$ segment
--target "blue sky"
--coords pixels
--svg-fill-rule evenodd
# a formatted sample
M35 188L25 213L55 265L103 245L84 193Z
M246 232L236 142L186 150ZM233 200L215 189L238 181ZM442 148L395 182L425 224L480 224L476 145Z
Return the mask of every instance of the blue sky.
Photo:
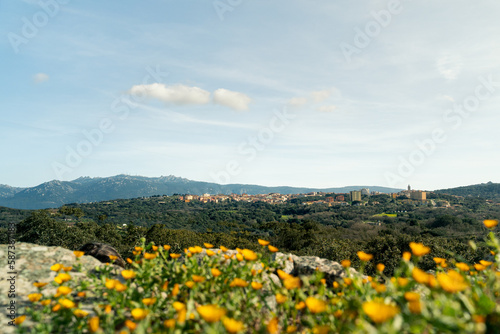
M500 99L500 3L496 1L358 1L306 0L114 1L27 0L23 1L0 1L0 51L2 56L0 90L0 185L33 186L53 179L70 180L83 176L101 177L122 174L150 176L172 175L209 182L322 187L353 185L372 185L437 189L499 180L500 161L498 132Z

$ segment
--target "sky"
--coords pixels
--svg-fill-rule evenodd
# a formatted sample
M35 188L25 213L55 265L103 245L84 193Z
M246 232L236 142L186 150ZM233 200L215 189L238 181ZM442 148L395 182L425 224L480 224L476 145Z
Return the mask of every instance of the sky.
M142 1L0 0L0 184L27 188L55 179L68 181L82 176L103 177L124 174L154 177L173 175L198 181L326 188L354 185L379 186L432 190L488 182L500 182L500 142L498 128L500 121L500 2L493 0L474 2L461 0L421 1L272 0Z

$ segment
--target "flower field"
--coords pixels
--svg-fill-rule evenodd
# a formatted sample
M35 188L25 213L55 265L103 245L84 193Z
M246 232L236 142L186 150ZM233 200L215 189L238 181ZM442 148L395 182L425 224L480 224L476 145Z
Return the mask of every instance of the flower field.
M79 270L79 258L84 253L76 251L74 263L57 263L50 268L58 274L53 281L34 283L39 292L28 295L31 304L25 314L15 320L18 333L441 333L445 332L466 333L494 333L500 331L500 243L494 233L498 220L485 220L484 225L491 230L486 241L491 253L478 263L466 263L452 256L448 258L433 258L437 268L430 273L419 269L419 261L432 250L421 243L410 243L411 252L402 253L399 266L392 277L384 276L384 263L376 264L377 275L363 276L363 266L374 257L360 250L357 255L362 262L358 275L346 270L346 275L329 285L318 270L314 275L296 277L284 271L272 259L272 254L279 250L264 240L258 240L263 251L257 252L246 249L229 250L221 245L217 250L210 244L190 247L181 254L171 253L168 245L141 244L135 248L133 259L127 259L129 266L125 271L112 266L105 266L86 280L78 283L72 279L72 272ZM57 288L55 295L44 292L49 284ZM345 269L352 265L348 259L341 262Z

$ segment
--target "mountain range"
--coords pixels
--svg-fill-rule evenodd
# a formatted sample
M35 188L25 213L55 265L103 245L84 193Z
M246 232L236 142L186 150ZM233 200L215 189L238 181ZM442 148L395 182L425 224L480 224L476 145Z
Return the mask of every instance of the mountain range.
M241 194L245 193L250 195L274 193L289 194L316 192L326 192L343 193L364 188L385 193L399 192L401 189L373 186L349 186L338 188L319 189L281 186L277 187L269 187L256 185L236 184L223 185L214 183L196 181L174 176L148 177L124 175L99 178L83 177L70 181L62 181L54 180L34 187L24 188L18 188L0 184L0 206L21 209L37 209L56 208L69 203L85 203L115 199L123 199L161 195L185 194L200 195L207 193L212 194Z

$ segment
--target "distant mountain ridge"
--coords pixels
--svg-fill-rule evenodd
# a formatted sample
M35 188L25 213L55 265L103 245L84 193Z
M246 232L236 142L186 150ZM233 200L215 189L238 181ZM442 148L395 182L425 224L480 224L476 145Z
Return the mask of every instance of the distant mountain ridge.
M351 186L324 189L292 187L283 186L279 187L270 187L255 185L236 184L222 185L214 183L196 181L174 176L148 177L123 175L101 178L81 177L72 181L62 181L54 180L29 188L17 188L0 185L0 206L21 209L35 209L56 208L69 203L84 203L117 199L125 199L158 195L188 194L201 195L206 193L213 194L241 194L245 193L250 195L274 193L290 194L316 192L328 192L343 193L368 187L372 191L377 191L387 193L398 192L402 189L373 186Z

